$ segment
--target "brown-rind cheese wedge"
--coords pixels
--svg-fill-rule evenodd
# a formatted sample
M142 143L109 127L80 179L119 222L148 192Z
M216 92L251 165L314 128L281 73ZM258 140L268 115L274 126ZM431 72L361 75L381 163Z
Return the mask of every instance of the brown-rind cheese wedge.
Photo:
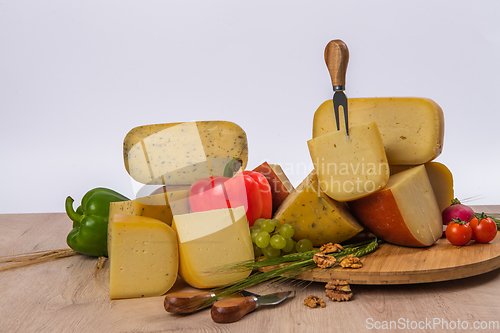
M391 176L385 188L368 196L348 203L352 213L366 227L379 237L393 244L412 247L425 247L434 244L442 235L442 223L440 211L424 165L420 165Z

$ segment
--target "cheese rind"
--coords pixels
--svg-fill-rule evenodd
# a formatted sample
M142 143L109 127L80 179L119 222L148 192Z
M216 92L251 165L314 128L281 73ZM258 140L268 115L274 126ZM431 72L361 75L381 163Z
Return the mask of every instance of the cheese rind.
M268 164L267 162L263 162L263 163L254 169L253 171L258 172L264 175L268 181L271 188L272 198L272 214L274 214L278 208L289 194L293 191L294 187L293 186L283 171L280 165L272 164Z
M231 122L223 121L204 121L200 122L172 123L141 126L133 129L125 137L123 146L125 167L128 173L137 181L144 184L159 185L188 185L200 178L205 178L214 175L222 176L226 164L235 157L243 160L242 169L246 166L248 158L248 151L246 133L237 125Z
M442 109L432 100L424 98L402 97L398 98L352 98L348 99L349 126L371 122L376 122L380 132L389 164L402 165L416 165L428 162L439 156L443 148L444 132L444 118ZM313 123L313 138L336 131L336 122L334 116L332 100L327 100L315 112ZM340 120L341 130L343 131L344 120L342 115Z
M177 237L172 228L163 222L148 217L115 214L111 223L109 250L110 268L109 272L110 286L110 299L156 296L163 295L173 286L177 278L178 268L178 252Z
M447 207L451 205L451 200L455 198L454 193L453 176L451 172L444 164L437 162L432 161L424 164L426 169L429 180L433 189L439 207L441 212ZM406 170L416 166L390 165L391 175Z
M290 224L294 229L294 234L293 239L297 241L305 238L310 239L314 246L320 246L330 242L335 243L339 243L349 239L361 232L363 228L351 214L345 204L335 201L325 194L320 190L317 177L313 170L302 182L284 201L275 214L273 218L278 219L281 224Z
M244 207L238 207L200 212L174 216L173 227L177 232L178 236L180 260L179 274L186 283L196 288L212 288L235 282L248 276L251 271L245 271L234 273L223 272L219 269L238 263L254 259L253 246Z
M424 166L422 165L401 172L391 176L387 185L384 189L371 195L348 203L353 214L357 217L359 221L379 237L391 243L404 246L417 247L430 246L442 236L442 223L441 214Z
M333 199L340 201L354 200L368 195L379 190L385 186L389 178L389 167L380 135L376 123L371 123L352 126L349 130L349 136L342 130L329 133L315 138L308 141L309 151L318 177L321 190Z

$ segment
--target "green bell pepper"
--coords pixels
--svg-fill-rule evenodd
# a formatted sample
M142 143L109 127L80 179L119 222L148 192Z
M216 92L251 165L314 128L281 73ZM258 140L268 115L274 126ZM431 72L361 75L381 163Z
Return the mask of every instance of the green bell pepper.
M74 200L69 196L66 198L65 207L67 215L73 222L73 228L67 236L67 244L74 250L82 254L93 256L108 256L107 245L107 233L110 204L112 202L125 201L130 200L119 193L107 188L95 188L86 193L82 199L81 205L74 211L73 206Z

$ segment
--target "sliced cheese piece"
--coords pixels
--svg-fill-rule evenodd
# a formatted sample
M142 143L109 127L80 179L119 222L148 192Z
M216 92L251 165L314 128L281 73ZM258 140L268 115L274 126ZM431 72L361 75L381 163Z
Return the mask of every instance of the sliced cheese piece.
M339 243L349 239L361 232L363 228L351 214L345 204L335 201L323 193L320 189L315 171L312 171L292 193L287 197L279 208L273 218L277 219L283 224L291 224L295 231L293 239L297 241L305 238L310 239L314 246L320 246L330 242L335 243Z
M371 123L352 126L349 130L349 136L342 130L329 133L315 138L308 141L309 150L319 182L322 191L330 197L338 201L347 201L361 198L379 190L385 186L389 178L389 167L380 135L376 123Z
M158 185L189 185L198 179L217 175L222 176L226 165L232 158L239 158L243 160L242 169L246 166L248 158L248 151L246 133L237 125L231 122L221 121L205 121L203 122L190 122L149 125L137 127L131 130L124 139L124 160L126 169L133 179L143 184Z
M178 214L185 214L189 212L189 202L188 204L189 190L187 189L161 193L139 198L133 200L114 203L110 206L110 217L115 214L121 214L139 216L144 216L154 218L171 225L172 221L173 215Z
M389 164L402 165L416 165L428 162L436 158L442 152L444 135L444 118L442 110L434 101L424 98L402 97L398 98L348 98L348 113L350 126L371 122L375 122L379 128ZM332 100L327 100L315 112L313 123L313 138L336 131L336 124L334 116ZM344 119L342 114L340 118L341 130L343 130Z
M432 161L424 164L432 187L437 200L437 202L441 212L447 207L451 205L451 200L455 198L454 193L453 176L451 172L444 164L437 162ZM415 166L390 165L391 175L408 169Z
M110 267L109 271L110 299L158 296L165 294L174 284L177 278L178 268L178 250L177 237L172 228L165 223L158 220L146 217L116 214L111 221L109 251Z
M175 191L162 193L127 201L115 202L110 202L110 210L108 222L108 254L111 250L111 242L110 238L112 233L111 228L113 225L114 217L116 214L150 217L165 223L170 226L172 223L173 216L177 214L184 214L189 213L189 205L188 203L189 191L184 189Z
M430 246L442 236L442 223L441 214L431 185L424 166L420 165L391 176L387 185L384 189L369 196L347 203L358 220L379 237L391 243L404 246L417 247Z
M244 207L242 207L221 209L174 216L173 227L177 232L178 236L180 259L179 274L186 283L196 288L210 288L225 285L247 277L251 271L245 271L234 273L221 272L221 268L241 262L254 259L253 247Z
M272 196L272 214L274 214L278 208L288 195L295 189L283 171L280 165L274 164L268 164L267 162L263 162L263 163L254 169L253 171L258 172L264 175L270 184Z

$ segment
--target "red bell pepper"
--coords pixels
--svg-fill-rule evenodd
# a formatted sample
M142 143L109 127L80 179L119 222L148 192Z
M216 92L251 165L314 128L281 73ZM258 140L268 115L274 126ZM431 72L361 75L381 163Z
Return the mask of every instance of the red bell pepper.
M189 195L189 203L191 212L196 212L227 208L235 208L240 206L244 206L249 224L251 227L257 219L261 218L270 219L272 215L272 205L271 188L266 178L261 173L250 171L243 171L232 177L213 176L209 178L203 178L196 181L191 185Z

